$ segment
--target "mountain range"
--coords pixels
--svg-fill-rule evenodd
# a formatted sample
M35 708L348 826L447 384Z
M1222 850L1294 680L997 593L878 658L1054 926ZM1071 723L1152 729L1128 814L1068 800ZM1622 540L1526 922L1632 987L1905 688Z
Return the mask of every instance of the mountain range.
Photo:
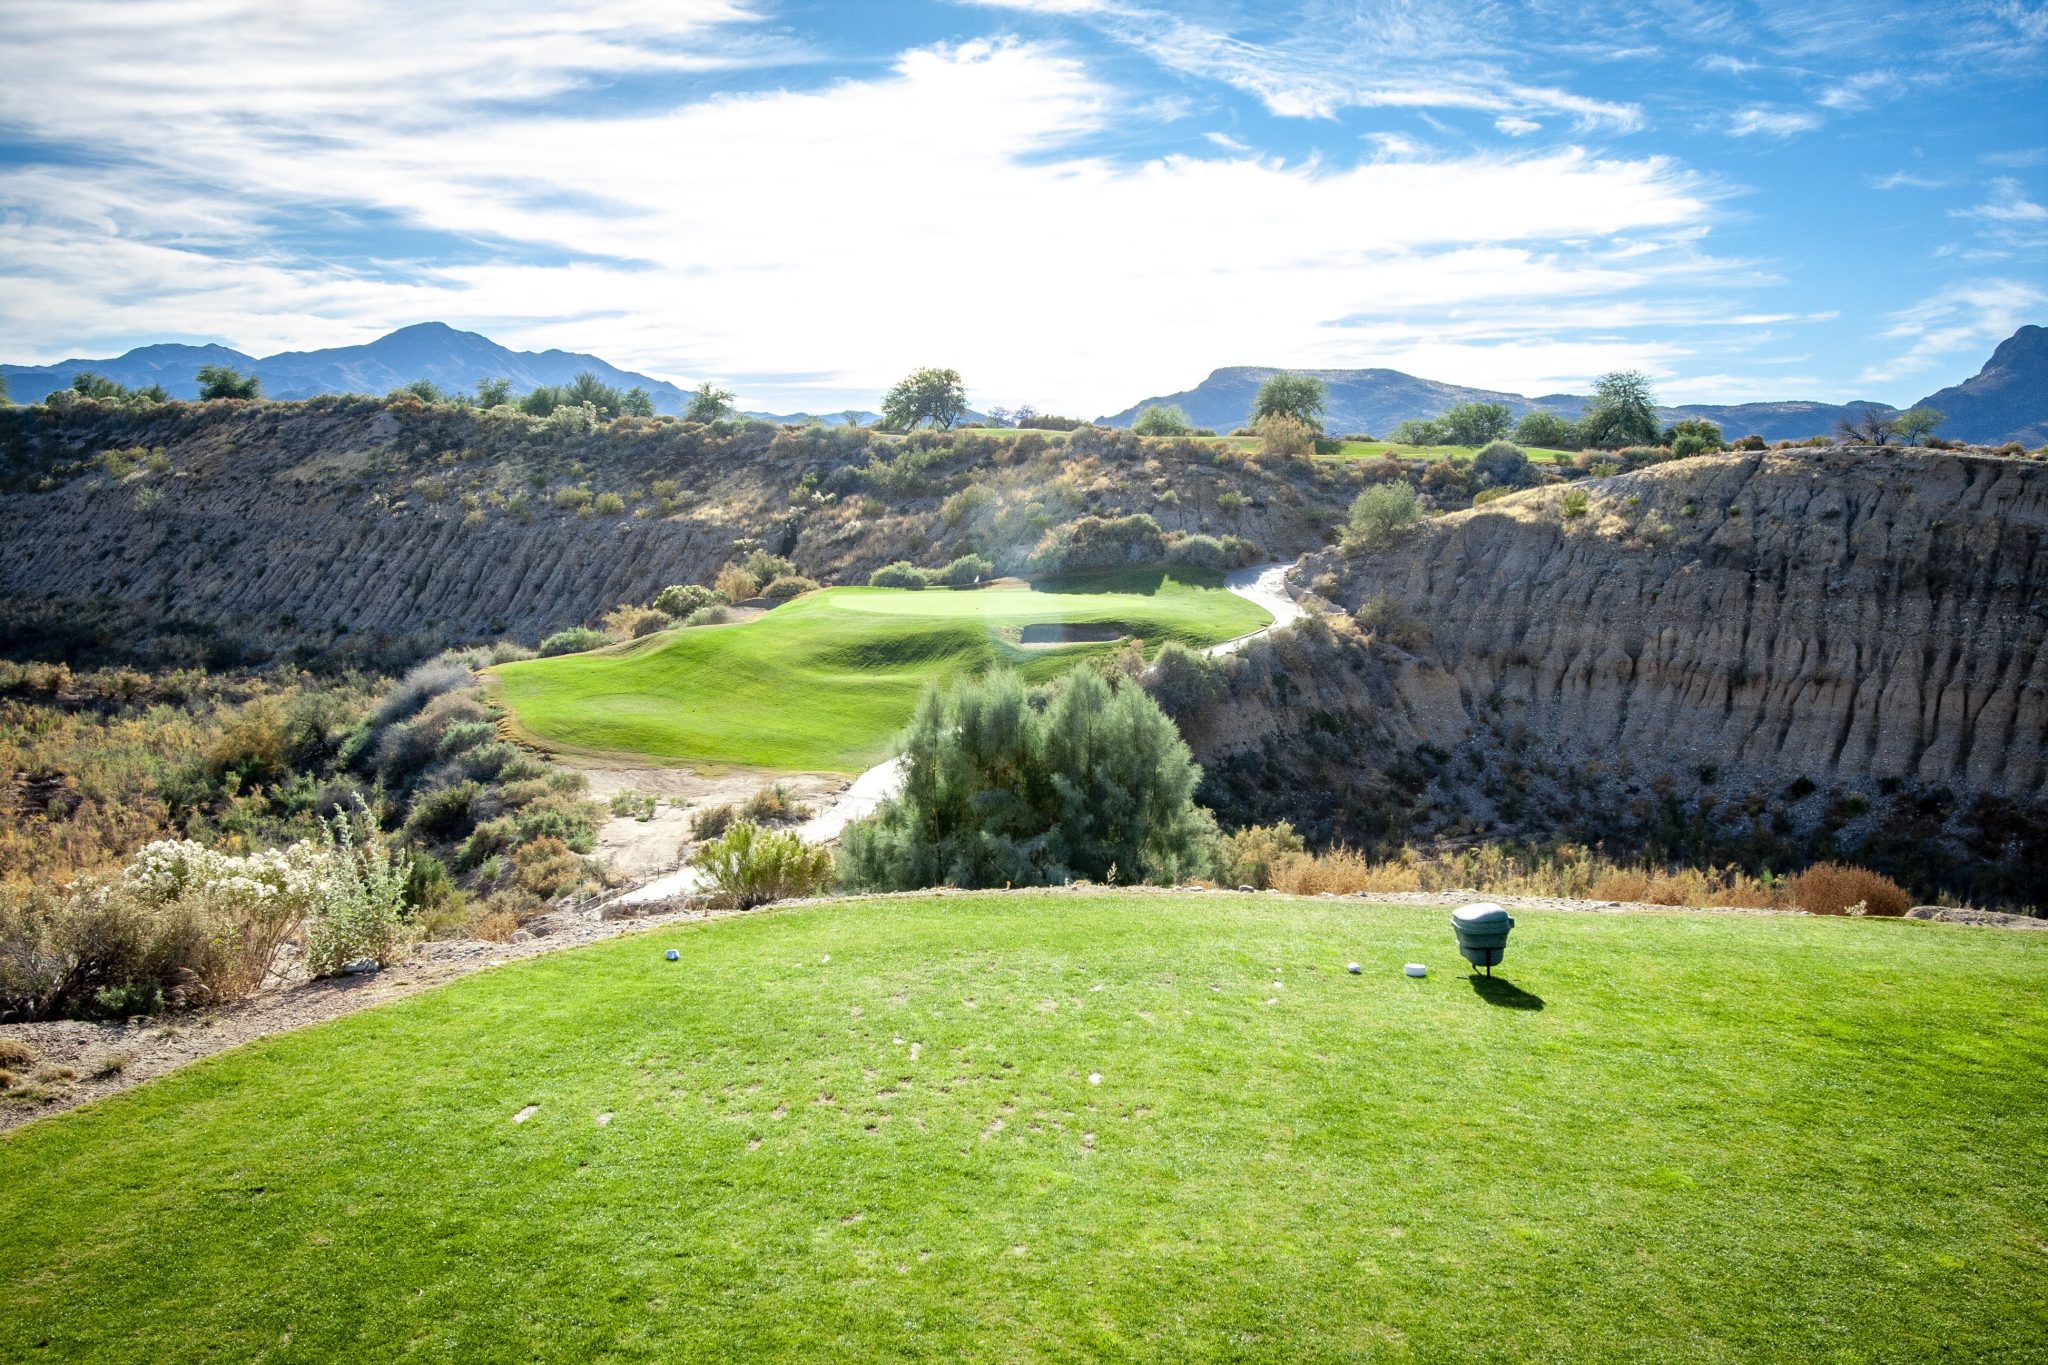
M132 388L160 384L174 399L197 397L196 371L203 365L224 365L259 377L268 398L295 399L346 392L381 394L423 378L449 392L470 392L485 379L506 378L517 396L537 387L567 385L578 373L591 372L606 384L622 389L645 388L659 413L681 414L690 395L674 383L619 368L593 355L556 350L533 352L511 350L477 333L430 322L407 326L367 344L256 357L221 345L155 344L107 359L71 359L44 366L0 365L15 401L37 401L54 389L68 387L76 373L88 370ZM809 414L747 413L765 419L791 423L809 420ZM820 418L830 424L846 419L842 412ZM858 420L875 421L875 414L856 413Z
M155 344L108 359L73 359L41 366L0 365L15 401L34 402L87 369L133 388L159 384L175 398L197 397L196 370L204 364L224 365L259 376L268 397L290 399L342 392L384 393L423 378L450 392L471 391L484 379L505 378L517 395L542 385L563 385L586 370L616 388L646 388L658 413L680 414L689 399L687 391L668 381L618 368L593 355L562 351L516 352L481 335L430 322L405 327L367 344L255 357L221 345ZM1978 375L1919 400L1947 415L1939 434L1952 439L1991 444L2015 439L2032 448L2048 441L2048 328L2028 324L1999 345ZM1461 401L1503 403L1518 417L1542 409L1574 419L1591 400L1578 394L1526 396L1423 379L1392 369L1306 370L1328 386L1327 429L1384 436L1404 419L1433 417ZM1775 441L1830 433L1840 419L1896 410L1879 402L1829 403L1791 400L1727 405L1684 405L1659 409L1666 422L1701 416L1718 423L1729 437L1753 433ZM1099 421L1125 427L1149 404L1177 404L1196 425L1228 430L1244 422L1259 385L1282 369L1244 365L1215 370L1195 388L1143 400ZM749 416L790 424L812 420L811 413L748 412ZM819 415L828 424L847 420L846 412ZM855 420L872 423L875 413L857 410Z
M1978 375L1919 400L1946 415L1938 434L1950 439L1994 444L2016 439L2030 448L2048 442L2048 328L2028 324L1999 345ZM1327 387L1326 430L1342 433L1368 433L1384 437L1404 419L1433 417L1462 401L1505 404L1517 418L1541 409L1576 419L1591 400L1585 395L1553 394L1532 397L1423 379L1390 369L1296 370L1322 379ZM1838 420L1898 411L1882 402L1860 401L1844 404L1791 400L1723 405L1682 405L1658 410L1666 424L1690 416L1715 421L1729 437L1753 433L1775 441L1832 433ZM1112 426L1128 426L1145 406L1177 404L1195 425L1226 431L1245 422L1260 384L1284 370L1271 367L1241 366L1217 369L1195 388L1144 400L1099 421Z

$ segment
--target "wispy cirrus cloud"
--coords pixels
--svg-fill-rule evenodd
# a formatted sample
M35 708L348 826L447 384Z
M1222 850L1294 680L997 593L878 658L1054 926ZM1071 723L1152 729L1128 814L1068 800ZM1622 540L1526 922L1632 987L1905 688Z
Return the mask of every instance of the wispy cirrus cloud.
M1737 110L1728 116L1724 128L1730 135L1738 137L1765 136L1780 139L1787 139L1819 128L1824 121L1819 114L1804 110L1754 106Z

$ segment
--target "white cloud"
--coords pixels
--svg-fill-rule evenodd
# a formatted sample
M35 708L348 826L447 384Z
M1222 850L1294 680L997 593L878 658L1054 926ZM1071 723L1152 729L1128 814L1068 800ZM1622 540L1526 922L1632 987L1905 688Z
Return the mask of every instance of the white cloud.
M76 353L91 339L211 335L253 352L360 341L408 321L438 318L523 346L568 346L678 381L734 376L750 404L836 409L871 397L914 364L957 364L977 385L977 401L1031 401L1090 414L1183 385L1219 363L1402 364L1477 383L1583 382L1586 373L1672 353L1630 339L1631 300L1728 274L1699 243L1720 190L1663 157L1608 158L1570 147L1534 155L1388 156L1345 167L1232 154L1119 164L1073 150L1128 115L1124 94L1057 49L1012 42L911 50L879 76L807 90L667 98L627 114L499 99L571 89L617 58L658 74L758 60L770 45L728 4L650 4L506 16L472 40L423 19L441 49L415 51L337 5L312 11L311 39L297 33L301 15L252 9L232 43L165 3L122 9L120 24L94 6L5 10L0 35L24 76L0 92L0 116L53 143L94 145L95 163L19 169L0 182L0 335L46 359ZM281 222L338 213L476 244L452 263L440 247L370 246L337 260L303 249ZM1430 340L1410 320L1455 316L1465 323ZM425 259L371 259L377 251L425 251ZM1710 300L1688 312L1694 324L1725 306Z
M2048 244L2048 207L2030 199L2021 183L2014 177L1997 177L1991 183L1989 194L1983 202L1964 208L1953 208L1948 211L1951 217L1972 221L1982 236L1995 245L2015 249L2028 249Z
M2007 278L1983 278L1953 285L1896 314L1882 336L1903 346L1893 357L1864 368L1858 382L1876 384L1920 377L1928 381L1953 382L1953 364L1942 366L1941 361L1981 362L1990 345L2007 338L2022 325L2037 321L2048 304L2048 291L2037 282Z
M1879 190L1906 188L1932 189L1945 188L1953 184L1952 180L1918 175L1902 171L1875 177L1871 180L1872 187Z
M1541 130L1542 124L1534 120L1518 116L1511 115L1497 118L1494 125L1498 131L1508 135L1517 137L1529 135Z
M1726 132L1738 137L1761 135L1783 139L1818 128L1822 123L1821 117L1808 111L1783 109L1764 106L1752 106L1736 111L1730 115L1725 126Z

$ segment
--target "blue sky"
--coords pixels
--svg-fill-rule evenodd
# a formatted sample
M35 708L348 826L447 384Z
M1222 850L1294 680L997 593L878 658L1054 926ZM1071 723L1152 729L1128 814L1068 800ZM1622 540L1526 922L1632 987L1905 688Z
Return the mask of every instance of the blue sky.
M731 0L610 0L570 7L516 0L470 9L418 0L10 0L0 18L0 358L40 362L167 339L221 341L253 353L361 342L408 322L440 319L521 347L579 349L681 383L718 379L753 406L830 410L863 404L914 365L958 366L975 401L1095 414L1194 383L1218 365L1376 366L1531 393L1576 389L1617 365L1649 369L1667 401L1866 397L1903 403L1975 371L1999 339L2048 311L2048 3L1549 3L1147 4L1114 0L842 4Z

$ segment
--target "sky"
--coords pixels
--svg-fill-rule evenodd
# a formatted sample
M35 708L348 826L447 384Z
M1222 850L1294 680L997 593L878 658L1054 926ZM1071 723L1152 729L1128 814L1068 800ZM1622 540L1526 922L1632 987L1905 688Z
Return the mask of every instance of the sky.
M439 319L522 349L569 348L684 385L715 380L758 409L827 411L867 405L912 367L957 367L974 402L1093 416L1195 384L1217 366L1370 367L1534 395L1579 390L1610 368L1646 369L1666 402L1866 398L1903 404L1975 372L1998 341L2048 310L2048 0L1801 4L1704 0L1491 4L1068 0L806 3L789 0L500 0L488 7L406 0L10 0L0 8L0 360L38 364L160 341L221 342L251 354L360 343L410 323Z

